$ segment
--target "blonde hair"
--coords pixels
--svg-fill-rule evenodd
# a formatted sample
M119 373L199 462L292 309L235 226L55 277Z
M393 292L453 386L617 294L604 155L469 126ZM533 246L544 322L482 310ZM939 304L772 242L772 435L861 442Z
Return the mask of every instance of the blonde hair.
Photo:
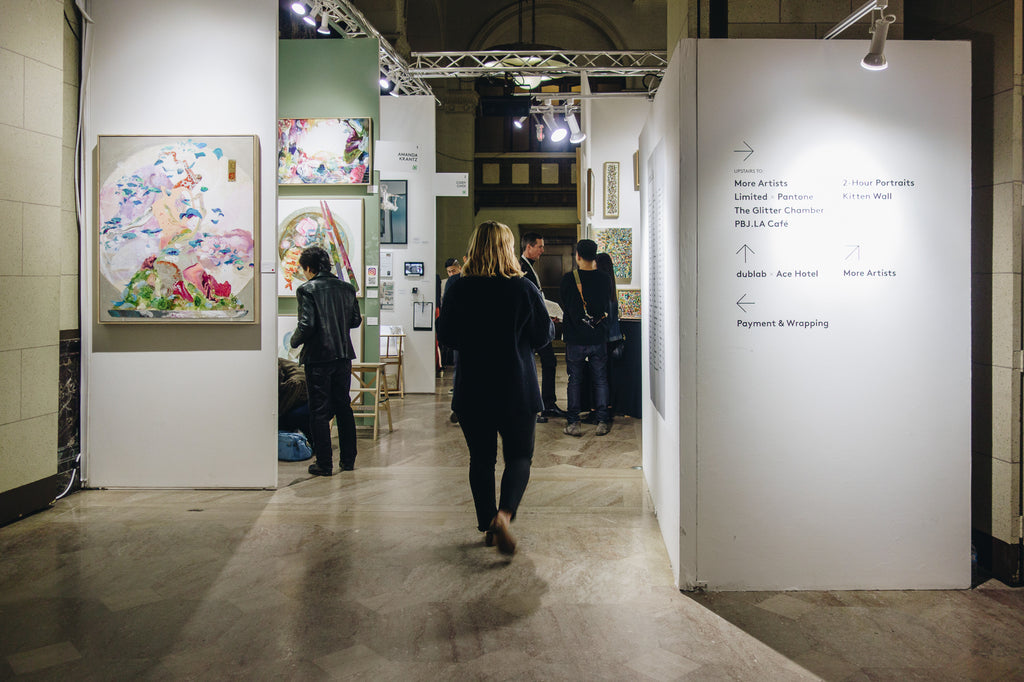
M515 240L510 227L495 221L487 221L477 226L470 238L468 254L462 275L469 276L503 277L508 278L523 276L515 250Z

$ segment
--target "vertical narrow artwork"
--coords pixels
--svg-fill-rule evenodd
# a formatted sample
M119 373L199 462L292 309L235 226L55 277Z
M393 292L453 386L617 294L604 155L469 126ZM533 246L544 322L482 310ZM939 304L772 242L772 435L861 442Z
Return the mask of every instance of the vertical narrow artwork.
M639 149L633 153L633 171L634 191L640 191L640 182L639 159Z
M295 290L305 279L298 265L298 260L302 250L309 246L321 246L328 252L336 275L344 281L351 282L360 293L361 287L363 241L363 201L359 199L313 199L288 198L279 200L279 224L277 246L279 263L278 272L278 296L295 296Z
M97 310L99 322L258 322L258 282L254 267L258 258L258 142L256 136L99 136L97 154Z
M586 196L586 211L588 216L593 215L594 209L594 191L595 177L592 169L587 168Z
M380 244L408 244L408 192L407 181L401 180L380 180Z
M622 319L639 319L641 316L641 290L618 289L617 293L619 316Z
M630 282L632 278L632 252L633 230L629 228L605 228L603 229L595 229L595 240L598 246L598 251L606 253L611 257L616 281Z
M350 185L370 184L372 180L372 135L370 118L284 118L278 120L278 184Z
M619 162L604 162L604 205L603 218L617 218L619 215L619 190L620 166Z

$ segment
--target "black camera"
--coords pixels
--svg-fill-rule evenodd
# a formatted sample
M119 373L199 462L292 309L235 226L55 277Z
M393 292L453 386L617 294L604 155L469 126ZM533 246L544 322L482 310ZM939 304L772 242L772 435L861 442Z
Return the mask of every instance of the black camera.
M596 319L592 316L585 312L581 319L581 323L588 328L595 329L606 316L607 315L602 315L601 317Z

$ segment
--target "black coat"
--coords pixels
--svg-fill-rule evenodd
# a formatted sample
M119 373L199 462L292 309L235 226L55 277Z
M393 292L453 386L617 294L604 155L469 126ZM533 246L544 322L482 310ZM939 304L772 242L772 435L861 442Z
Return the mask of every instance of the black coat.
M563 312L563 339L567 345L600 345L607 341L609 317L617 314L617 302L613 294L614 289L612 281L604 272L597 270L578 270L586 303L586 311L596 320L605 315L605 319L592 328L583 324L584 306L572 271L565 274L560 284Z
M354 359L356 355L350 337L350 329L359 327L362 320L356 298L356 290L351 284L342 281L330 273L322 273L299 286L296 292L298 307L298 323L290 342L293 349L302 346L300 357L301 364L320 364L345 359Z
M534 350L551 342L555 331L538 289L525 278L484 277L463 275L445 295L437 324L439 342L459 352L452 408L458 415L480 413L505 414L532 414L544 409L534 363Z

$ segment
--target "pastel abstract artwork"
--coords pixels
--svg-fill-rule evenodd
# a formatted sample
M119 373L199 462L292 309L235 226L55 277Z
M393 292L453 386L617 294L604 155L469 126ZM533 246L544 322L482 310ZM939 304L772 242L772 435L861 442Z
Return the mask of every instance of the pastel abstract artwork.
M617 282L629 282L632 278L632 256L633 230L629 228L606 228L594 230L595 238L599 252L607 253L612 259L615 277Z
M641 316L641 290L636 290L618 289L617 294L619 317L622 319L639 319Z
M279 263L278 272L278 296L295 296L295 289L306 279L297 263L302 250L310 246L321 246L328 252L336 275L341 279L354 285L358 293L361 288L363 237L363 203L361 199L333 199L327 200L290 198L279 200L278 214L279 222L277 246Z
M99 274L97 285L98 315L99 322L258 322L258 277L254 277L258 252L257 139L253 136L177 137L100 136L98 142L98 220L96 248Z
M372 135L370 118L284 118L278 120L278 184L369 185L372 180Z

